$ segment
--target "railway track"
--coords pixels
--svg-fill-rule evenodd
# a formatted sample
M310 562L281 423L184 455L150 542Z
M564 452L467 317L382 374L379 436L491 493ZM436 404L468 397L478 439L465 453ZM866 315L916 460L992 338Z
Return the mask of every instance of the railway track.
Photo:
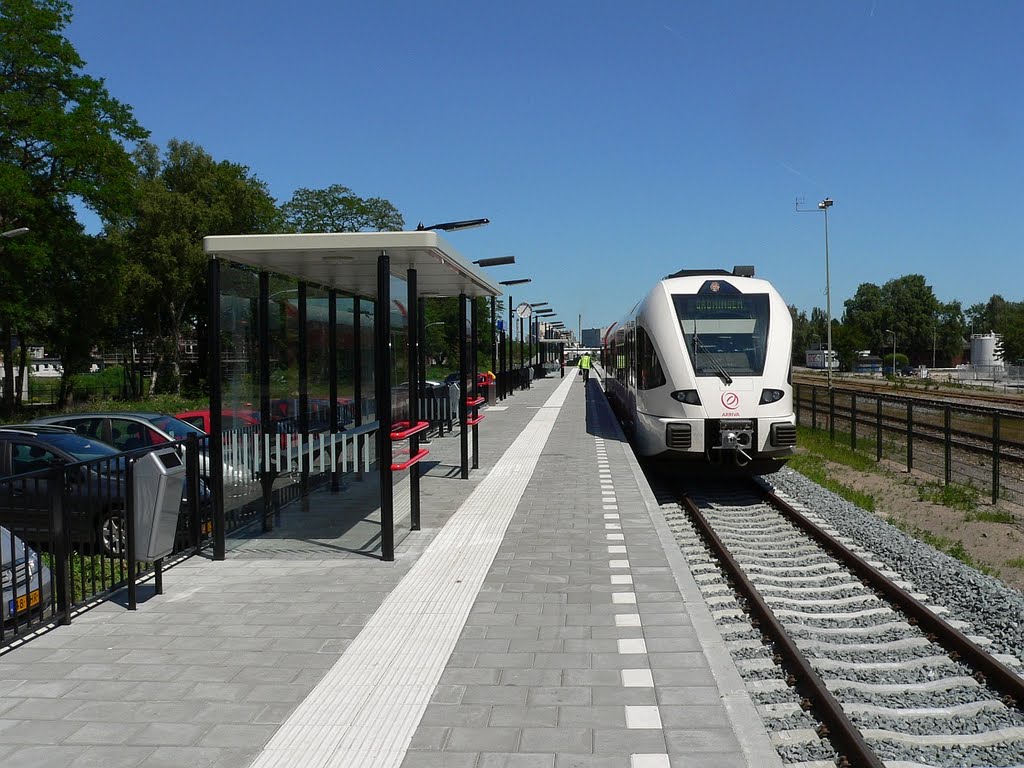
M839 389L869 394L913 399L931 403L940 402L968 406L985 406L1016 411L1024 413L1024 392L999 392L980 388L976 389L940 385L929 389L917 386L914 379L906 380L896 385L887 380L843 376L833 380L833 386ZM826 386L824 376L812 375L793 371L793 383L820 387Z
M984 648L988 641L935 605L854 543L822 528L814 513L768 493L761 483L681 490L662 485L656 488L667 520L701 587L784 761L805 766L942 766L1024 766L1024 681L1017 658L991 655Z

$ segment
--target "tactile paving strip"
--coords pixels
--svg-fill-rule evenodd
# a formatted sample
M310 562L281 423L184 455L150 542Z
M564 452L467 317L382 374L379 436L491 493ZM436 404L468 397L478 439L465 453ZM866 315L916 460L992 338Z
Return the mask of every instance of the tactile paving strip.
M436 684L457 641L511 519L531 477L575 377L569 377L559 387L441 531L332 668L281 727L253 763L251 768L324 768L340 766L399 767Z

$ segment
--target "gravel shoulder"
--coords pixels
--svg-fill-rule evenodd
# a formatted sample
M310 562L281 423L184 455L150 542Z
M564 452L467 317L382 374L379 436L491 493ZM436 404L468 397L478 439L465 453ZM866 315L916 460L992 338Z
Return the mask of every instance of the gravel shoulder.
M987 503L979 503L974 515L967 512L930 501L921 500L921 490L933 481L881 463L877 472L863 472L842 464L825 461L830 477L843 486L874 497L876 517L898 521L899 526L913 535L914 530L924 531L953 543L959 542L974 562L988 569L989 573L1009 587L1024 592L1024 511L1002 503L997 507ZM1005 512L1015 516L1015 523L1004 523L974 519L976 513Z

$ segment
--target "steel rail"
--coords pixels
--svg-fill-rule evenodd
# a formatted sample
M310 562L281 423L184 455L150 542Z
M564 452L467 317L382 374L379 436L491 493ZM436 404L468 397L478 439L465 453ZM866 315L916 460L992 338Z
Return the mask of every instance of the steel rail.
M818 735L829 740L850 765L867 768L884 768L884 764L873 751L814 669L754 586L747 578L741 567L714 531L691 498L684 496L682 502L701 534L723 566L733 586L747 601L749 611L756 617L755 626L770 638L782 663L792 674L791 683L810 703L824 726Z
M787 519L806 533L834 556L838 558L868 586L893 603L928 634L930 640L945 647L953 660L962 660L977 671L975 678L1004 695L1004 704L1024 710L1024 679L991 655L905 590L898 586L859 556L817 526L770 490L761 486L761 492Z

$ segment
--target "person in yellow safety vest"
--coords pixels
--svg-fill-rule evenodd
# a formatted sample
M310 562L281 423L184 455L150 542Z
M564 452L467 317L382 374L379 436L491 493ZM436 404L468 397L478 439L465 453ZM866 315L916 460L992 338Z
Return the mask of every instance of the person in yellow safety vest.
M589 353L584 352L579 359L578 366L582 373L582 380L585 384L588 380L591 367L591 357Z

